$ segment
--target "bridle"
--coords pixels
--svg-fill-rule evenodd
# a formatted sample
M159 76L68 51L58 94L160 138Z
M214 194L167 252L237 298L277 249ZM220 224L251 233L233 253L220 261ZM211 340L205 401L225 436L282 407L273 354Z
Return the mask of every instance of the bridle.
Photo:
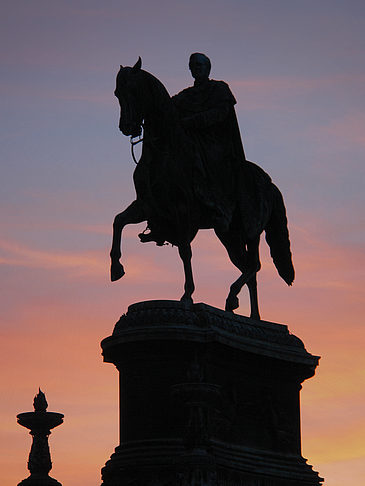
M136 137L130 136L131 152L132 158L136 165L139 163L139 159L137 162L135 155L134 150L135 145L139 144L139 143L143 142L143 134L142 136L141 134ZM144 128L143 122L141 125L142 129ZM137 140L133 140L137 138L139 139Z

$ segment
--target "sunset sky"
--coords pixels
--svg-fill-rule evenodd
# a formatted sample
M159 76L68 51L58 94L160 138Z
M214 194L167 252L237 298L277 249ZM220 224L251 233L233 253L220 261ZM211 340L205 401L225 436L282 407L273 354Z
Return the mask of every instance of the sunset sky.
M83 0L15 0L3 3L0 21L1 83L1 223L0 250L1 274L1 403L0 476L2 486L13 486L29 475L26 466L31 440L26 430L16 424L16 413L30 411L39 385L46 394L50 411L65 413L65 422L49 437L54 466L50 474L65 486L99 486L100 470L118 443L118 385L116 368L102 362L100 340L111 334L114 324L131 303L151 299L179 299L183 291L183 272L176 248L139 243L137 235L145 225L132 226L125 231L124 260L126 275L119 283L109 283L109 254L112 219L134 199L133 169L128 140L118 130L118 105L113 93L118 65L133 65L141 55L144 69L158 77L172 95L193 83L187 66L190 52L205 52L212 61L211 78L226 80L237 99L236 109L247 157L267 171L283 193L287 207L296 277L291 289L277 275L264 240L261 244L262 269L258 277L262 319L285 324L303 340L309 352L322 357L315 377L304 383L301 395L303 454L330 486L365 485L365 376L364 285L365 27L365 3L361 0ZM239 275L211 231L201 231L193 245L193 265L196 282L195 301L223 308L230 283ZM249 311L247 291L242 289L239 313L247 315Z

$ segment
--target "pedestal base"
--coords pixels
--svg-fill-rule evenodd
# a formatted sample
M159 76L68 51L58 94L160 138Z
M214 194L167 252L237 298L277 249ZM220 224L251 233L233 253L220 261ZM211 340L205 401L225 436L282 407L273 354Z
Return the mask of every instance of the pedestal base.
M303 381L313 375L319 358L308 353L300 340L289 332L286 326L247 318L222 311L203 304L196 304L189 307L175 301L153 301L133 304L116 325L112 336L102 341L104 360L115 364L120 373L120 444L102 470L103 486L192 486L320 486L322 480L301 455L299 392Z

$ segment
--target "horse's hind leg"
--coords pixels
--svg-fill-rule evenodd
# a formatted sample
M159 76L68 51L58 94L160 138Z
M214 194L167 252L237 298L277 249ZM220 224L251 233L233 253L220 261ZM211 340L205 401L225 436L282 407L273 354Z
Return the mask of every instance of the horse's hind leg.
M252 319L260 320L260 316L258 304L257 285L257 272L256 272L253 277L250 278L247 282L247 286L249 290L250 300L251 313L250 316Z
M235 309L239 307L239 302L238 295L243 286L247 284L249 290L250 296L250 302L251 308L250 317L254 319L260 320L260 316L258 307L257 288L256 277L257 271L253 268L251 268L242 273L242 275L231 285L230 290L226 302L225 310L231 312Z
M125 226L129 224L138 224L146 219L138 201L134 201L133 203L115 217L113 225L113 231L112 246L110 254L111 260L111 280L115 281L121 278L125 274L123 266L120 262L121 254L121 241L122 231Z
M193 278L192 268L191 264L192 252L190 243L182 243L178 247L179 254L183 262L185 278L184 293L180 300L187 303L193 303L192 296L195 289Z
M239 234L235 232L220 233L216 231L218 237L225 247L232 263L242 272L241 276L231 285L226 301L225 309L230 312L239 307L239 302L238 295L244 285L247 284L250 293L251 315L252 318L259 319L259 315L257 293L256 275L260 267L259 257L258 253L259 237L249 241L245 244Z
M232 311L237 308L239 305L238 295L245 283L248 287L250 296L250 304L251 308L250 317L254 319L260 320L259 308L258 308L257 285L256 275L261 266L260 263L258 250L259 244L259 236L253 240L249 240L246 245L245 261L246 269L239 267L243 274L231 285L229 294L226 301L226 311Z

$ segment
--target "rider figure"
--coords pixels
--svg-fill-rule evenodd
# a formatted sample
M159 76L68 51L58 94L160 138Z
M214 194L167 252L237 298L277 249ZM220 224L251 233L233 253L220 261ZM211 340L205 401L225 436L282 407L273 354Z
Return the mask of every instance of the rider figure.
M181 122L189 137L193 140L197 153L197 160L195 164L194 189L196 196L211 218L212 226L219 230L226 231L230 225L237 200L238 182L241 166L246 161L234 108L236 101L227 84L222 81L217 81L209 79L211 63L208 57L201 53L195 53L190 56L189 63L189 68L194 79L194 85L182 91L172 98L174 104L178 112Z
M194 154L193 173L189 183L193 186L190 190L198 203L208 228L212 227L218 232L226 232L231 224L238 200L242 200L242 168L246 161L234 107L236 101L228 85L224 82L209 79L211 63L208 57L201 53L195 53L190 56L189 63L189 68L195 81L193 86L185 89L171 98L177 111L181 124L192 144ZM155 225L150 233L143 233L139 235L141 242L154 241L161 246L164 241L164 234Z

